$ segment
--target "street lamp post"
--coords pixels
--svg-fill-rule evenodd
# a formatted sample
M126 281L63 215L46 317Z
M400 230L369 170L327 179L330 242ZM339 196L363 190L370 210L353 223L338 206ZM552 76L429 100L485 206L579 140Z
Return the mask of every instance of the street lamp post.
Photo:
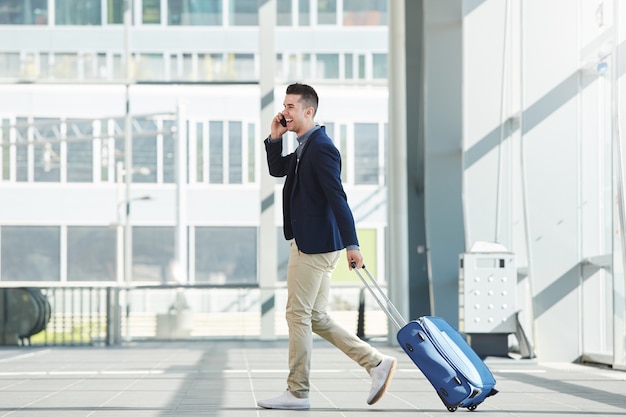
M125 123L124 158L124 167L128 175L125 175L125 192L126 210L124 226L124 277L127 284L130 279L132 263L130 260L132 256L132 234L129 217L131 195L132 173L132 118L130 112L130 86L132 73L130 43L130 32L132 21L132 12L133 0L125 0L124 21L124 45L126 66L125 95ZM123 174L122 170L118 170L118 177Z
M132 231L130 221L131 187L132 179L132 118L130 112L130 86L132 79L132 73L130 45L130 32L132 21L133 0L124 0L124 11L123 15L124 29L124 52L126 68L125 75L125 110L124 143L124 162L116 163L117 201L117 252L116 269L118 288L112 289L112 293L109 298L111 319L109 324L112 328L107 330L111 340L107 336L107 341L118 345L121 340L121 319L120 290L119 286L123 284L127 286L130 282L132 270ZM125 179L125 194L122 190L121 184ZM127 337L128 335L128 303L127 305ZM122 215L124 215L124 220L122 223Z
M122 186L123 176L123 162L119 161L116 165L116 176L117 192L116 207L117 213L116 232L116 275L118 284L122 284L126 282L125 271L125 265L123 261L125 253L124 248L124 227L125 221L122 209L124 198L124 190Z
M131 171L125 170L123 161L118 161L116 165L117 197L117 277L118 283L127 285L131 282L132 274L132 225L130 220L131 204L136 201L145 201L152 200L151 196L145 195L137 197L129 197L128 193L124 194L124 189L128 192L129 186L122 187L122 184L126 182L133 173L139 173L143 175L149 175L151 171L147 168L138 168Z
M125 170L123 161L118 161L116 165L117 199L117 222L116 226L117 234L117 252L116 269L118 285L128 287L132 279L132 225L130 220L131 204L136 201L141 201L152 200L151 196L147 195L131 198L124 198L123 183L136 172L147 176L151 171L147 168L141 168L130 171ZM120 289L118 287L117 294L117 300L115 310L117 311L116 328L114 333L115 343L119 343L121 334L121 306L119 303L119 293ZM126 340L130 340L129 317L130 311L130 307L128 299L128 292L126 292ZM128 190L128 186L124 188Z

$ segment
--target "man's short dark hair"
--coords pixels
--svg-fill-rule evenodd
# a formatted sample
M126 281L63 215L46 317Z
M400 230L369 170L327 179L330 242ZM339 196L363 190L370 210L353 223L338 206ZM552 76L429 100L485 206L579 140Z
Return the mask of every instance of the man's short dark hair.
M301 96L299 101L303 103L306 107L312 107L314 110L314 116L317 110L319 101L318 96L314 88L306 84L299 83L295 83L288 86L286 90L286 94L291 95L299 95Z

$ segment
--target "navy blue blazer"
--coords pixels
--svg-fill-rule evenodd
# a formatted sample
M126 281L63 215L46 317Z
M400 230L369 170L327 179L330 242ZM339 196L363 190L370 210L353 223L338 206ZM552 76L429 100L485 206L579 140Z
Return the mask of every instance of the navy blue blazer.
M341 182L341 157L338 150L322 126L311 134L306 143L298 164L296 152L282 157L282 140L273 142L268 139L265 143L269 173L275 177L286 177L283 189L283 227L284 235L287 240L294 238L300 251L309 254L325 253L343 249L348 246L358 244L354 219L348 204L346 195Z

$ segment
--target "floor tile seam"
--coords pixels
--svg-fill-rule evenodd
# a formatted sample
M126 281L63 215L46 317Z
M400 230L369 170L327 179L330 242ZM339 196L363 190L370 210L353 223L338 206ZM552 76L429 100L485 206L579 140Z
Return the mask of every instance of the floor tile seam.
M130 382L123 388L119 390L107 400L102 403L97 407L101 409L107 407L107 405L123 394L124 394L132 391L129 391L130 387L131 387L144 380L145 379L142 375L142 377L136 378L134 379ZM95 413L95 411L93 411L86 416L84 417L88 417Z
M577 397L571 394L567 393L563 393L556 391L552 391L541 394L537 393L527 393L527 395L539 401L533 402L534 404L541 403L548 403L559 406L563 410L570 409L578 413L589 411L588 409L582 408L573 404L578 401L585 401L589 403L597 404L597 402L590 399L586 398ZM567 397L569 401L563 401L557 399L564 396ZM574 401L570 400L574 397Z
M43 354L48 353L52 350L50 349L44 349L33 352L14 352L17 354L14 356L12 356L0 359L0 363L7 363L16 361L24 359L32 359L32 358Z
M17 387L17 386L25 384L31 381L30 379L25 379L16 381L15 382L2 387L0 387L0 392L5 391L9 392L9 388Z
M77 380L59 389L55 390L37 398L37 399L31 401L16 408L15 412L19 412L19 411L27 408L39 402L54 396L61 393L69 390L73 386L79 384L82 380ZM8 413L4 416L9 415Z
M244 346L242 354L243 358L244 366L247 372L247 378L248 384L252 398L252 401L255 407L257 407L257 402L258 400L254 388L254 381L252 375L250 371L250 360L248 351ZM259 413L257 410L257 416Z
M313 392L320 396L326 401L329 403L330 407L331 407L339 412L339 415L344 417L347 415L346 414L340 411L340 409L339 405L333 402L331 398L327 396L324 392L317 387L317 385L312 382L311 383L311 387Z

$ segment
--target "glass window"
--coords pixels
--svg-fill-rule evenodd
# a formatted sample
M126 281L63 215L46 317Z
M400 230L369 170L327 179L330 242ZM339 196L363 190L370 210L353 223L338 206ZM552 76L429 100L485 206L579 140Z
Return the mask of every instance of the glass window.
M125 171L124 156L120 154L114 166L114 177L118 187L125 183L125 179L126 179L125 175L126 169Z
M317 60L317 69L316 74L317 78L330 79L339 79L339 54L319 54L316 56Z
M0 76L5 77L19 77L21 70L21 62L19 53L4 53L0 52Z
M114 166L114 157L115 153L114 146L115 144L113 139L102 137L100 144L100 159L95 161L100 172L100 181L105 182L109 182L109 179L113 177L112 167ZM106 136L106 121L98 120L94 122L100 126L100 131L102 131L104 136Z
M15 128L16 140L18 146L16 146L16 180L20 182L25 182L29 180L28 171L28 149L26 145L28 142L28 130L27 126L28 120L27 118L16 118L16 124L19 125Z
M388 149L388 123L385 123L383 127L383 161L387 161ZM382 165L383 183L386 184L388 175L387 174L387 165L388 164L384 163Z
M276 0L277 15L276 22L277 26L292 26L292 0Z
M358 55L358 70L357 68L358 74L358 79L365 79L366 77L366 60L364 55Z
M312 78L312 71L311 54L306 53L301 56L302 60L301 64L302 66L301 71L302 77L303 79L307 79Z
M113 139L114 145L112 152L113 159L117 162L124 162L125 156L125 118L118 118L116 119L110 119L103 121L103 131L105 131L111 136L117 136Z
M234 74L232 74L232 80L241 81L252 81L257 79L256 72L255 73L254 54L234 54L234 61L233 66Z
M252 284L257 282L257 229L253 227L195 227L195 281L199 283L226 284Z
M60 281L60 228L55 226L2 226L0 230L0 237L1 247L0 251L1 281Z
M16 146L16 181L21 182L28 182L28 151L26 146Z
M52 77L52 67L50 61L51 57L51 53L39 52L39 75L40 79L48 79Z
M107 0L107 24L120 24L124 23L125 0ZM144 3L148 0L144 0Z
M378 233L377 229L364 229L358 228L357 233L361 252L368 258L368 268L371 270L376 270L379 250L377 242L378 242ZM344 284L361 285L359 278L355 276L355 274L347 268L336 268L332 276L333 284Z
M337 7L336 0L318 0L317 5L318 19L318 24L337 24Z
M97 79L97 62L95 53L87 52L89 53L82 53L80 58L78 58L82 60L82 79L87 80Z
M205 153L204 146L204 124L201 122L197 122L195 130L196 143L195 144L196 148L195 152L196 156L196 182L205 182L204 167L204 157Z
M57 141L61 138L60 127L60 120L52 118L34 118L35 127L33 130L33 141L39 145L34 147L34 180L40 182L59 182L61 175L61 144Z
M347 26L360 25L387 25L387 0L343 0L343 25Z
M223 122L211 121L209 124L209 183L214 183L221 184L224 182L223 167L224 163L223 152Z
M93 122L67 120L67 137L69 140L67 143L67 182L93 182L93 142L90 138L93 138ZM84 140L88 137L91 140Z
M374 79L387 79L387 54L379 53L374 53L372 57L373 65L373 71L372 75Z
M311 24L310 9L310 0L298 0L298 26L308 26Z
M289 55L280 53L277 53L276 56L275 71L276 75L276 79L284 80L289 79L286 71L289 58Z
M176 164L176 139L172 130L176 127L176 121L172 120L164 120L163 123L163 166L163 183L174 183L176 180L175 168ZM182 139L186 141L186 138Z
M230 6L230 20L229 24L233 26L254 26L258 25L258 0L232 0L229 2Z
M248 183L255 183L255 172L256 150L257 136L255 132L255 126L253 123L249 123L248 126Z
M10 180L10 169L11 165L10 150L9 144L10 144L10 119L1 119L1 125L2 129L0 131L2 147L0 151L2 152L2 180Z
M355 184L378 184L379 161L378 142L378 125L374 123L356 123L354 127L354 139L355 157L354 161L355 171Z
M286 282L287 278L287 269L290 251L290 242L285 239L283 227L279 227L276 229L277 233L277 276L276 278L278 282Z
M299 72L300 65L298 55L290 54L285 57L286 64L282 64L284 69L286 66L285 75L281 78L287 80L294 79L300 79Z
M63 79L67 80L69 79L74 80L78 79L78 55L75 53L57 53L52 56L53 62L52 72L53 78L59 79Z
M132 240L133 253L132 278L132 282L147 281L162 283L169 281L171 277L172 265L174 258L174 241L175 231L173 227L164 227L134 226L132 232L133 233Z
M136 119L133 124L133 129L134 133L132 154L133 168L133 182L142 183L152 183L156 182L157 168L157 156L156 141L157 130L156 121L151 119Z
M136 65L136 70L135 75L138 80L155 81L165 81L165 67L163 54L159 53L152 53L150 54L141 54L137 56Z
M215 53L216 54L198 54L198 80L203 81L219 81L225 79L225 69L223 55Z
M101 0L55 0L55 23L58 25L101 25Z
M102 227L80 226L78 227L67 227L67 277L68 281L113 281L117 279L116 274L116 229L109 227Z
M193 58L192 54L184 53L182 56L182 73L179 78L186 81L197 81L197 73L194 66Z
M169 80L175 80L179 79L178 53L172 53L169 57Z
M113 78L118 79L122 79L126 78L126 58L122 59L122 54L112 53L112 72ZM131 63L133 59L131 55Z
M22 54L20 68L20 78L24 79L31 80L38 78L39 74L39 69L38 71L37 65L35 61L35 54L33 53L23 52Z
M243 155L242 143L243 137L243 130L241 122L229 122L229 178L229 184L241 184L243 181L243 171L242 173Z
M168 0L168 25L200 25L219 26L223 25L222 0Z
M354 77L354 55L351 53L347 53L344 57L345 79L353 79Z
M161 21L161 11L160 0L142 0L142 22L145 24L159 24ZM171 4L172 0L170 0Z
M0 0L0 24L13 25L44 25L48 23L48 0L31 0L27 1L23 0Z
M341 123L339 130L339 149L343 159L345 161L345 155L347 155L347 125ZM347 182L347 171L345 162L342 165L341 178L343 182Z
M334 128L335 130L335 124L332 122L323 122L322 125L326 127L325 128L327 135L332 139L336 146L338 146L338 141L336 137L335 139L335 133Z
M106 53L98 53L96 56L96 60L95 77L99 79L110 79L111 75L108 66L107 57Z
M60 182L60 144L47 142L42 146L38 146L34 148L35 159L34 180L40 182Z

